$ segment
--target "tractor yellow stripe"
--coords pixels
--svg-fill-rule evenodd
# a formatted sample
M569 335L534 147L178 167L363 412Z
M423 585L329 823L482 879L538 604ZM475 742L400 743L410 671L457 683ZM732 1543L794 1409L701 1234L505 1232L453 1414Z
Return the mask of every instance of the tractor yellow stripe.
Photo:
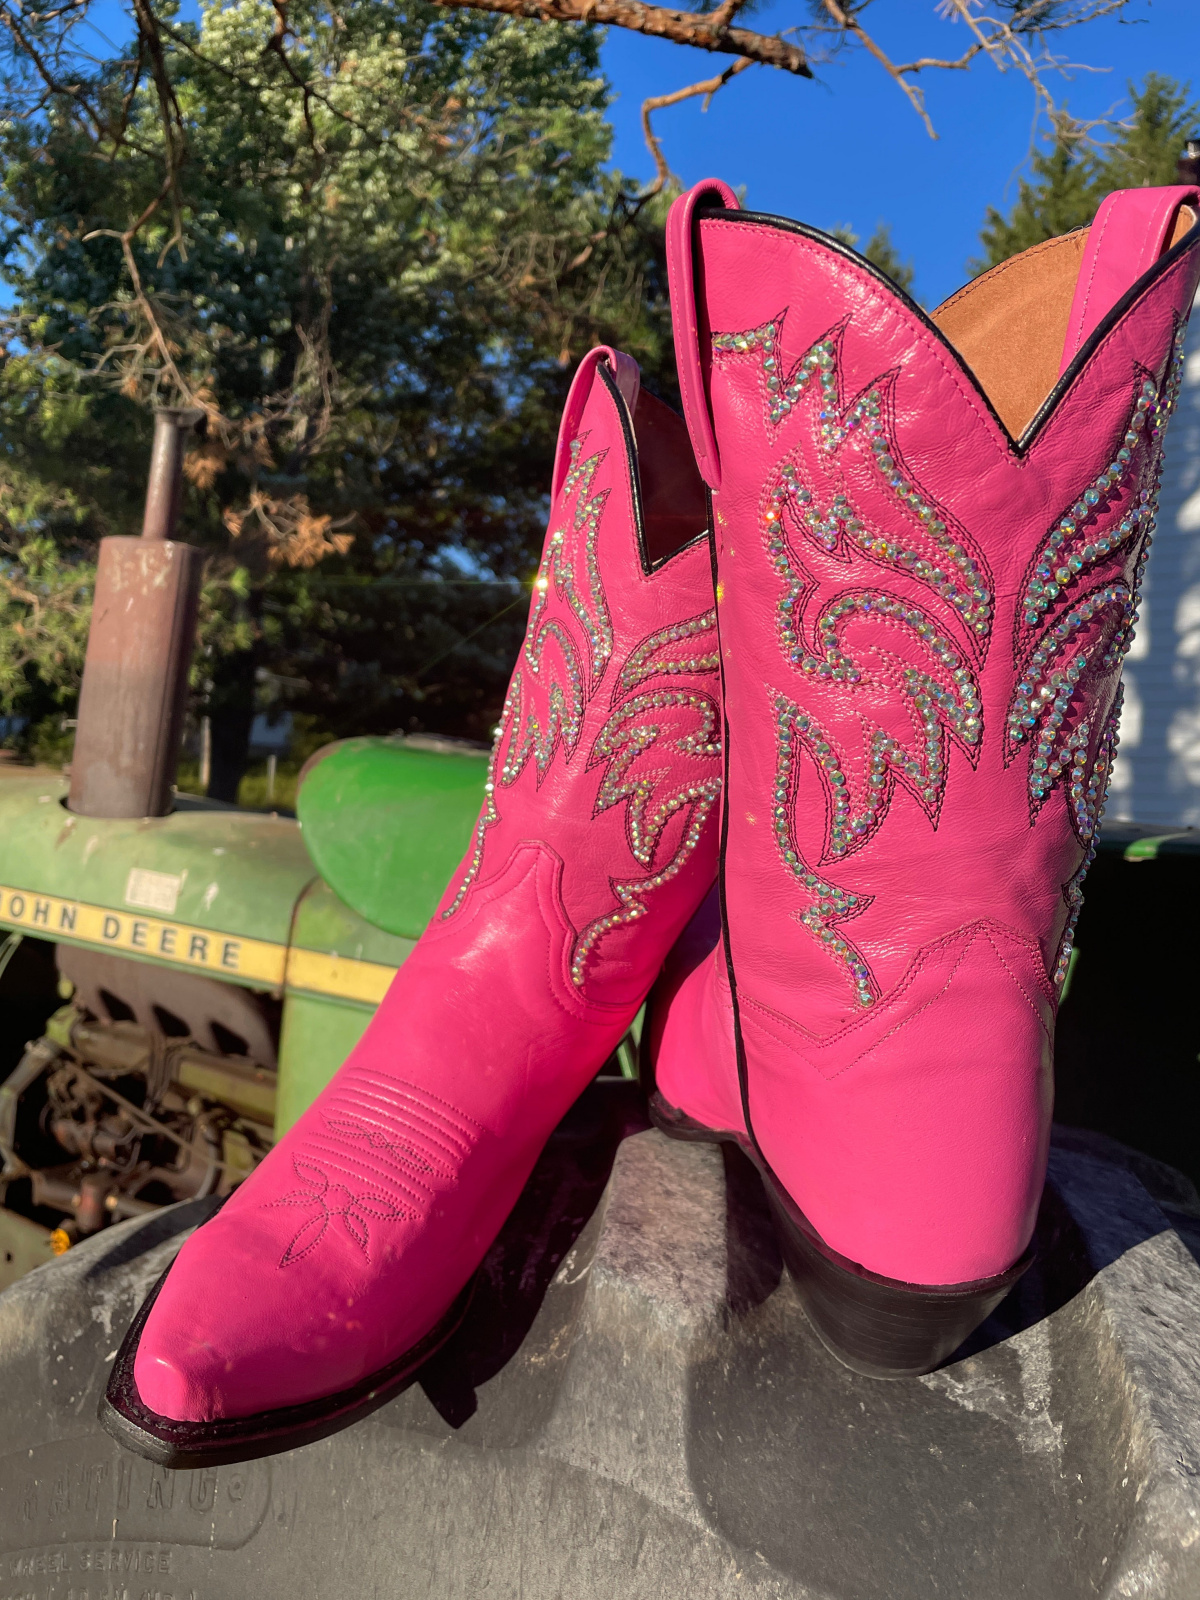
M278 990L284 986L377 1005L395 972L393 967L322 952L292 948L281 943L250 938L165 919L0 885L0 923L47 939L97 947L207 973L215 977Z
M297 947L293 947L289 953L286 975L287 989L298 989L378 1005L386 992L397 969L390 966Z

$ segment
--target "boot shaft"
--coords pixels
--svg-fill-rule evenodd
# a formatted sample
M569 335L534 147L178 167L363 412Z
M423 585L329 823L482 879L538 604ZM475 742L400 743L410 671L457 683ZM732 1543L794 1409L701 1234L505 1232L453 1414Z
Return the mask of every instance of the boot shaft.
M307 1441L395 1392L462 1315L464 1288L516 1202L551 1131L617 1046L670 948L715 879L720 716L707 499L680 419L640 389L634 361L604 348L584 358L567 401L551 491L551 517L525 635L492 751L485 802L472 843L431 923L400 970L354 1051L317 1099L211 1221L187 1241L155 1302L122 1350L109 1391L109 1426L162 1461L189 1466L244 1458L248 1437L260 1453Z
M1120 663L1131 636L1186 317L1200 273L1200 234L1183 189L1111 197L1091 231L1049 243L994 270L928 317L874 267L835 240L795 223L739 212L730 192L713 183L676 203L667 236L681 380L697 460L713 492L726 747L722 880L731 1031L746 1133L777 1194L841 1258L891 1281L938 1286L1003 1281L1028 1244L1043 1182L1051 1111L1053 1019L1116 743Z
M1200 261L1200 235L1163 240L1188 190L1137 192L1137 227L1123 230L1115 196L1090 232L1053 242L979 280L929 318L861 257L814 229L730 209L699 209L682 240L682 213L673 226L676 306L693 444L714 493L723 670L730 706L738 709L729 749L728 913L763 1000L789 1010L783 993L804 986L806 1027L826 1035L868 1012L902 981L915 949L975 923L995 924L1037 952L1051 991L1063 978L1072 924L1115 746L1120 662L1129 642L1154 512L1162 440ZM1119 297L1121 282L1166 242L1168 251ZM939 322L988 377L986 390ZM1100 236L1126 245L1113 266Z
M534 844L553 858L557 917L568 931L562 970L551 973L557 1002L573 1014L595 1005L637 1010L665 952L715 876L720 759L720 709L707 497L680 417L641 388L635 361L602 347L581 362L564 410L551 488L551 515L525 634L496 733L483 809L468 856L453 878L427 938L456 940L473 898L508 868L514 852Z

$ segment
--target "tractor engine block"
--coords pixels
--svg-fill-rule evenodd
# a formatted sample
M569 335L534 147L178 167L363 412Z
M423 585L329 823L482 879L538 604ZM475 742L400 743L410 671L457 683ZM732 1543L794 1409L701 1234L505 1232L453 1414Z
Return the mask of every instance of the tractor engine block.
M22 1061L0 1089L0 1204L49 1230L49 1247L55 1254L110 1224L184 1199L226 1194L255 1167L272 1146L276 1090L277 1017L271 999L202 977L169 972L119 957L58 946L59 990L71 1000L48 1019L43 1036L27 1045Z

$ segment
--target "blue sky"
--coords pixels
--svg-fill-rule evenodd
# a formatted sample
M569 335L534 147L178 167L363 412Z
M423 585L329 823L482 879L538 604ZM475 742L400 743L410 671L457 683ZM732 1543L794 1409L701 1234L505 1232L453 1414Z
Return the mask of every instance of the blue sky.
M917 269L916 293L927 305L934 306L963 283L986 206L1008 207L1028 159L1034 108L1026 81L977 61L969 72L928 72L921 79L939 138L932 141L897 87L865 53L856 49L821 69L816 83L758 66L742 73L717 95L706 113L697 99L657 114L655 125L672 168L687 184L712 175L746 190L745 204L828 228L846 222L865 240L882 218L890 223L896 245ZM1050 80L1080 119L1121 114L1127 109L1126 81L1156 69L1191 83L1200 102L1200 0L1130 0L1126 22L1106 18L1070 31L1058 39L1058 53L1098 71L1076 70ZM642 180L653 173L640 128L641 101L713 75L732 59L612 29L603 50L603 63L613 85L614 165ZM964 28L937 19L935 0L877 0L865 19L892 60L959 55L964 45ZM768 33L786 28L801 15L800 0L769 0L747 23ZM90 14L111 39L128 37L127 0L99 0ZM196 0L183 0L183 15L197 15Z
M986 206L1008 207L1015 195L1017 177L1028 159L1034 105L1030 88L1014 72L1003 77L984 62L967 72L924 73L926 100L940 138L932 142L897 87L865 53L857 51L820 70L817 84L760 66L744 71L718 94L705 114L698 99L656 114L655 126L672 169L687 184L712 175L746 189L745 204L828 228L846 222L865 240L881 218L889 221L900 253L917 267L916 293L931 306L964 282L966 261L978 252L978 233ZM1104 71L1075 71L1058 83L1074 115L1088 119L1127 109L1126 82L1154 69L1191 82L1200 101L1200 0L1134 0L1124 24L1105 18L1062 35L1057 53ZM613 29L604 48L604 66L619 96L610 113L616 130L614 164L643 179L653 172L640 130L641 101L713 75L730 59ZM893 60L961 54L965 29L938 20L933 0L879 0L864 20ZM766 6L748 24L768 33L789 26L799 14L798 0Z

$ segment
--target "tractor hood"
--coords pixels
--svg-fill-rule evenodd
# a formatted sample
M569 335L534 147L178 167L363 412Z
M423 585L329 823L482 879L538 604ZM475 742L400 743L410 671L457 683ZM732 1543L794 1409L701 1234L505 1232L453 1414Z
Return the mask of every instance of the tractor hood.
M346 905L320 878L294 819L241 811L184 796L169 816L136 820L83 818L65 810L66 781L35 776L6 778L0 785L0 925L59 943L77 944L280 994L287 988L375 1005L414 941L389 935Z

